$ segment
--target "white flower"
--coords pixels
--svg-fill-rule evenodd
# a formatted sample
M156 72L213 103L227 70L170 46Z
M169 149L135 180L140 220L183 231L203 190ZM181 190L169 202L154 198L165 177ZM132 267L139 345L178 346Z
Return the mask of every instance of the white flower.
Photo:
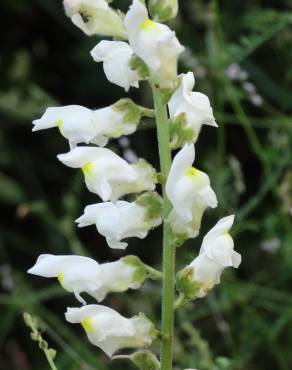
M107 0L64 0L64 7L67 16L71 18L71 21L87 35L93 35L97 34L107 36L111 36L121 38L127 38L126 32L124 27L122 14L120 14L109 6Z
M171 31L168 26L151 21L148 17L148 13L146 7L138 0L133 0L133 3L126 15L125 20L125 24L128 34L130 45L136 54L144 61L151 71L152 77L163 88L173 88L177 77L177 63L179 54L185 49L180 44L175 35L175 32Z
M185 145L174 158L168 177L166 184L166 193L173 207L170 217L171 226L175 234L187 234L185 239L188 237L194 237L198 234L201 220L204 210L208 207L215 208L217 205L217 199L215 194L210 185L209 177L203 172L191 166L195 158L195 150L194 145Z
M97 128L95 122L94 123L93 111L84 107L76 105L68 105L70 106L56 107L52 107L48 108L40 119L33 121L33 131L37 131L54 127L58 127L61 133L69 142L71 148L75 147L79 143L94 143L97 135Z
M139 166L139 162L133 166L129 164L111 150L105 148L89 147L84 147L80 146L65 154L61 154L57 156L62 163L73 168L81 168L85 178L85 183L90 191L100 196L103 201L116 200L123 195L135 192L140 192L144 190L154 190L155 186L155 177L153 173L153 168L149 165Z
M92 143L103 147L107 144L110 138L117 138L123 135L129 135L136 131L137 127L143 116L149 117L153 117L153 111L135 104L131 99L121 99L117 102L109 106L95 110L91 110L82 106L72 105L60 107L54 107L48 108L40 119L33 121L33 131L36 131L53 127L58 127L61 133L69 142L71 149L75 148L78 143Z
M105 74L108 80L113 83L124 88L127 92L131 86L138 88L139 86L138 80L141 80L137 72L131 69L129 65L129 62L133 54L133 50L131 48L128 43L121 41L111 41L103 40L97 44L91 52L91 55L96 62L103 62L103 66Z
M100 305L88 305L80 308L68 308L65 314L66 320L71 323L80 323L84 329L90 342L104 351L110 358L117 350L124 348L138 348L150 345L155 338L156 334L156 330L150 320L143 316L136 316L129 319L124 317L114 310L108 307Z
M28 273L45 277L56 277L64 289L75 294L76 298L82 303L85 304L84 300L80 295L80 293L85 292L94 297L96 290L100 288L101 284L101 272L100 265L92 259L87 257L70 255L69 256L63 255L58 256L47 254L39 256L38 260L32 268L28 270Z
M201 93L192 91L195 81L193 73L189 71L189 73L180 75L180 85L176 91L173 94L168 104L170 116L171 120L179 119L184 120L184 130L191 129L192 135L192 142L196 142L202 126L204 124L217 127L213 114L213 111L207 96Z
M79 227L82 227L95 224L99 233L105 237L109 246L116 249L125 249L129 244L125 242L121 242L122 239L133 237L137 237L141 239L146 237L150 229L157 226L162 222L161 213L162 207L160 197L156 194L149 197L149 207L151 207L150 201L158 203L154 206L161 209L156 210L153 218L149 218L147 204L143 205L139 205L139 200L132 203L124 201L111 202L107 202L90 205L86 207L82 216L76 220Z
M220 283L220 277L223 271L227 267L231 267L238 268L241 262L241 255L234 250L234 243L232 238L229 233L228 233L232 226L234 221L234 215L231 215L220 220L205 236L198 256L189 266L193 271L193 280L197 283L199 283L199 289L197 293L197 297L204 297L213 286Z
M156 280L159 278L159 273L147 266L137 257L133 256L129 256L122 258L118 261L101 264L90 258L76 255L67 255L59 256L46 254L40 256L34 266L28 270L28 273L44 277L56 277L63 288L68 291L74 293L76 297L81 303L86 304L86 302L80 293L87 293L98 301L102 301L109 292L122 292L131 289L138 289L144 281L148 278Z

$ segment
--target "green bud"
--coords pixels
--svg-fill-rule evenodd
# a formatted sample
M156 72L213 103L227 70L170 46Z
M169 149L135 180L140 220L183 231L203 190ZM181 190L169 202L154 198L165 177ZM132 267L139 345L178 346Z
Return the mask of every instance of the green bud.
M53 349L48 347L48 343L42 338L42 335L38 328L38 319L34 318L29 314L25 312L23 315L23 318L25 323L31 330L30 336L32 340L38 342L38 345L41 350L47 355L45 356L49 356L52 361L53 361L56 355L56 351Z
M40 349L45 350L49 349L48 348L48 343L42 339L39 340L39 345Z
M192 128L187 127L186 122L186 118L185 113L181 113L171 122L170 129L171 147L172 149L176 149L181 147L185 144L187 144L195 142L197 138L197 135Z
M56 350L55 350L51 348L49 350L48 348L48 353L51 359L54 360L54 358L55 358L57 353Z
M176 289L185 296L188 300L195 298L201 287L201 283L195 280L195 272L193 268L189 266L187 267L177 273L176 280Z
M139 77L144 80L148 79L150 76L149 70L147 66L143 60L135 54L134 53L129 62L129 64L130 68L138 73Z
M130 357L134 364L141 370L159 370L160 368L160 363L156 357L153 353L147 350L140 350L131 355Z
M173 18L177 16L178 10L178 0L150 0L149 3L149 10L152 17L156 20L160 22L163 22Z
M25 323L28 327L32 327L33 323L32 318L26 311L23 315L23 318Z
M37 341L41 338L40 337L38 332L32 332L31 331L30 336L33 341Z

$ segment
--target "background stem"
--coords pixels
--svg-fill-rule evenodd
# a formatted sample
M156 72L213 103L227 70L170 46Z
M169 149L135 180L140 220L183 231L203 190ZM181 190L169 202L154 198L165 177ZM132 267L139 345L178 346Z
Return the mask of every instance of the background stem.
M163 237L163 278L162 301L162 332L165 336L166 339L163 341L161 349L161 370L172 370L172 350L173 340L174 318L174 286L175 264L175 247L172 241L172 233L167 220L169 214L172 206L166 195L165 188L165 184L163 184L163 202L164 214ZM163 101L163 97L159 90L152 86L155 107L157 131L161 172L164 179L167 179L171 164L171 153L169 135L169 129L167 111L166 105Z

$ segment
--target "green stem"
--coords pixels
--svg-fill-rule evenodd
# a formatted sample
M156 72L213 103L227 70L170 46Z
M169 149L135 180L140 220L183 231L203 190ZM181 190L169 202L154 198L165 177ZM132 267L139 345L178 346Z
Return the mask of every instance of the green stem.
M175 264L175 247L172 241L172 233L167 219L172 207L170 202L167 197L165 189L165 184L162 185L163 193L164 223L163 228L163 277L162 300L162 332L166 339L162 342L161 353L161 370L172 370L172 351L173 341L174 319L174 286ZM153 93L155 110L156 114L156 120L161 172L162 176L166 179L170 170L171 162L171 155L168 120L167 109L166 105L163 101L163 96L155 86L152 87Z
M174 305L174 309L176 310L182 307L187 301L187 300L184 294L182 293L180 293L178 298L176 300Z
M149 272L149 278L153 280L161 280L163 278L163 274L159 271L147 265L145 265L146 270Z

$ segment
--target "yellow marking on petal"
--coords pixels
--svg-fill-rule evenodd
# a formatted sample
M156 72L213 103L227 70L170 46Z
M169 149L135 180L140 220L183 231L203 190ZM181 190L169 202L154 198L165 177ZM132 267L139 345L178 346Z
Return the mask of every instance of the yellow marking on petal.
M224 232L223 236L232 238L229 232Z
M57 122L57 126L59 129L60 133L64 136L62 130L63 122L60 118Z
M191 178L198 175L199 174L199 170L195 169L197 168L191 167L189 168L188 168L185 174L187 177L191 177Z
M150 31L156 29L157 29L157 24L151 20L149 19L145 20L140 26L140 29L144 31Z
M91 162L89 162L85 164L81 169L85 177L90 177L92 173L93 167L93 163Z
M82 326L87 333L89 333L93 331L94 329L91 322L91 318L86 318L82 320L81 323Z
M63 123L64 122L60 119L57 121L57 125L60 130L61 130Z
M59 273L61 274L58 274L57 278L61 286L62 286L64 279L64 273Z

